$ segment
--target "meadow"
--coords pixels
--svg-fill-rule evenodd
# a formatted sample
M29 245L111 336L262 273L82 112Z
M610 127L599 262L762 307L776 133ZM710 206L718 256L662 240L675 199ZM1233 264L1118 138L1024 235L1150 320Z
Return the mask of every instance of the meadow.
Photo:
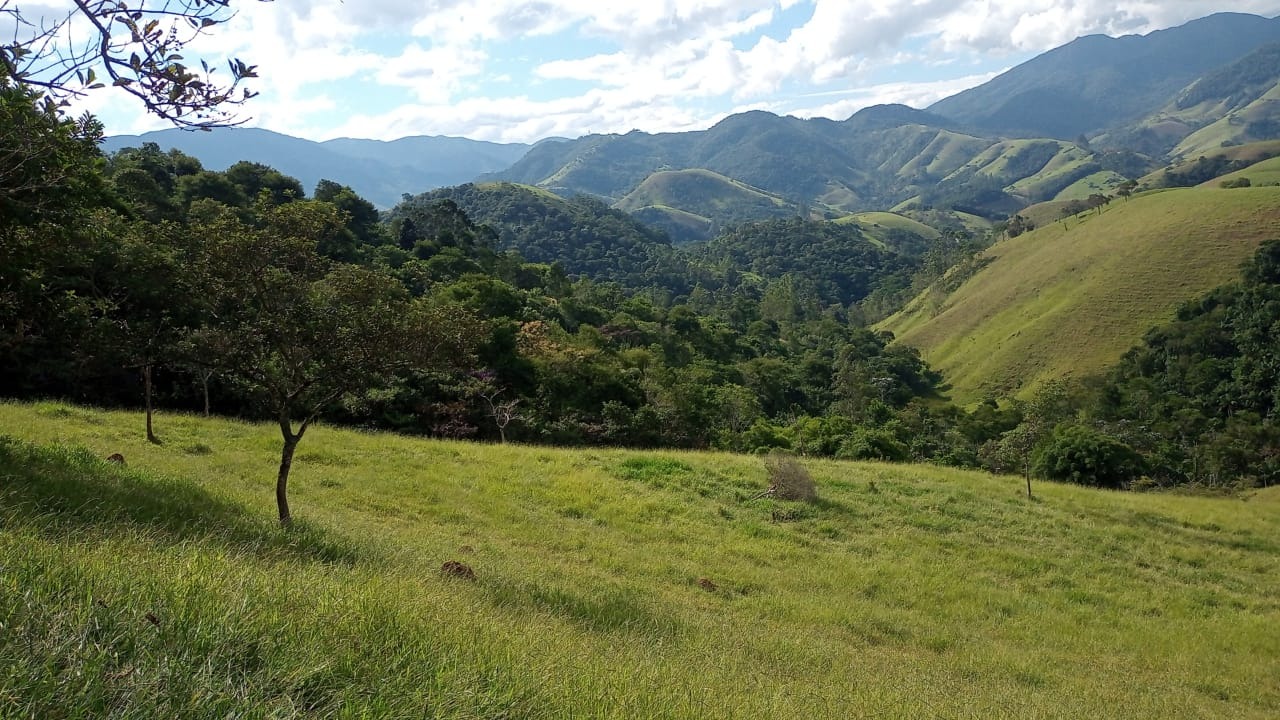
M1022 479L934 467L804 460L820 488L813 505L756 498L768 482L759 458L724 454L504 446L432 441L317 426L300 444L291 487L297 525L286 531L275 524L272 485L280 440L273 426L164 413L156 419L162 446L144 442L141 415L49 402L0 406L0 718L406 718L1025 718L1280 717L1280 498L1274 488L1248 496L1214 498L1106 492L1038 482L1029 501ZM474 568L475 581L444 576L440 565L453 559ZM118 451L126 467L103 461Z
M1029 396L1045 381L1096 374L1115 364L1149 330L1172 319L1179 304L1239 277L1240 267L1263 241L1280 237L1280 187L1233 189L1187 188L1150 192L1110 203L1106 208L1046 223L1015 238L1000 240L980 256L985 266L950 292L937 287L927 289L878 326L893 332L898 341L920 349L925 360L949 379L953 400L969 405L988 397Z

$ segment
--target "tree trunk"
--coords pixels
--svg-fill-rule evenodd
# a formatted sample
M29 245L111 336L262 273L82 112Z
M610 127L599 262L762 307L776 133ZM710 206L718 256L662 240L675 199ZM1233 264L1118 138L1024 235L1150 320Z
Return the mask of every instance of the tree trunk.
M280 524L288 526L292 521L287 496L287 487L289 475L295 450L298 443L299 437L282 428L284 435L284 440L276 487L276 497Z
M142 368L142 373L144 381L144 388L146 419L146 439L153 444L161 444L153 432L152 378L152 364L145 364Z
M1026 482L1028 499L1033 499L1030 472L1030 463L1029 459L1024 464L1024 474Z
M210 406L209 391L208 384L213 372L206 370L201 373L204 407L204 417L210 417Z

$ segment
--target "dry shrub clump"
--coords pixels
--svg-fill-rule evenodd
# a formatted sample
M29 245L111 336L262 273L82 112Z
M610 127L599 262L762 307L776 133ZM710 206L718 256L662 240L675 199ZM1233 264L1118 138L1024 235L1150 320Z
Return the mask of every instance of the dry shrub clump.
M779 452L774 452L764 457L764 462L770 482L768 495L781 500L812 502L817 499L816 484L807 470L794 456Z

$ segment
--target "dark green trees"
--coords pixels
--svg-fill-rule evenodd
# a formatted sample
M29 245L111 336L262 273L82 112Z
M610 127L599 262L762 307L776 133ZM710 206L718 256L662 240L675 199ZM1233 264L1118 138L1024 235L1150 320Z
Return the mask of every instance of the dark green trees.
M342 219L332 205L316 202L297 202L264 210L260 227L248 226L228 212L197 230L205 239L194 260L199 290L207 305L208 322L191 335L191 349L202 361L262 401L280 425L283 443L275 494L281 523L291 522L286 489L295 449L309 427L327 410L343 400L387 385L394 377L418 369L466 363L478 329L465 312L411 299L404 287L387 274L368 268L330 261L319 253L317 241L342 225Z
M1080 425L1066 425L1058 428L1036 458L1036 471L1046 478L1090 486L1108 488L1122 488L1141 474L1144 466L1142 459L1133 449L1113 437Z

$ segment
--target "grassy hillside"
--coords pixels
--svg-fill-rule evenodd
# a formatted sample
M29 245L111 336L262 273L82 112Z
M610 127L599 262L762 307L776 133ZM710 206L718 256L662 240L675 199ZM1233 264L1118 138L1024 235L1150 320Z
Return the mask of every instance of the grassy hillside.
M701 169L655 172L613 206L641 218L658 219L665 221L664 228L678 241L707 240L716 228L743 221L792 216L799 214L798 207L780 197L716 173ZM695 219L704 219L703 232L697 234L698 225L689 221ZM662 211L662 216L654 218L652 212L642 212L654 209ZM681 213L681 217L673 217L671 211Z
M1157 188L1170 186L1170 176L1188 176L1196 174L1197 166L1208 164L1209 167L1216 168L1220 166L1242 168L1280 155L1280 140L1271 140L1209 150L1191 159L1176 163L1155 171L1139 179L1139 187ZM1211 178L1204 178L1201 182L1208 181L1218 177L1223 173L1211 173Z
M881 245L885 245L889 239L889 231L896 230L911 233L920 237L931 240L940 237L940 231L911 218L891 212L866 212L846 216L836 220L836 224L850 224L858 226L866 236Z
M1104 212L1041 225L1036 231L994 245L984 254L990 263L949 295L930 289L881 324L905 343L920 348L930 364L944 373L958 401L973 402L986 396L1024 394L1048 379L1091 373L1112 364L1152 326L1169 318L1181 302L1237 277L1239 266L1262 240L1280 237L1280 188L1255 188L1238 190L1186 189L1147 194L1111 204Z
M1275 84L1256 100L1234 111L1187 136L1174 150L1172 154L1190 157L1227 145L1246 143L1274 138L1277 125L1280 120L1280 84Z
M1280 185L1280 156L1260 162L1238 171L1214 179L1204 184L1208 187L1217 186L1224 182L1230 182L1243 178L1247 178L1253 186L1274 185Z
M739 456L485 446L395 438L318 427L302 443L295 471L294 506L307 524L286 534L271 524L270 487L278 435L273 427L161 414L162 447L140 441L141 416L50 404L0 406L0 424L22 439L0 441L0 560L0 717L381 717L518 718L1170 717L1270 718L1280 712L1276 672L1280 658L1280 520L1272 502L1106 493L1042 484L1033 503L1022 496L1021 480L938 468L808 462L821 488L816 506L750 499L766 484L758 459ZM461 560L475 569L474 583L440 575L445 560ZM111 451L127 456L127 470L97 460Z

